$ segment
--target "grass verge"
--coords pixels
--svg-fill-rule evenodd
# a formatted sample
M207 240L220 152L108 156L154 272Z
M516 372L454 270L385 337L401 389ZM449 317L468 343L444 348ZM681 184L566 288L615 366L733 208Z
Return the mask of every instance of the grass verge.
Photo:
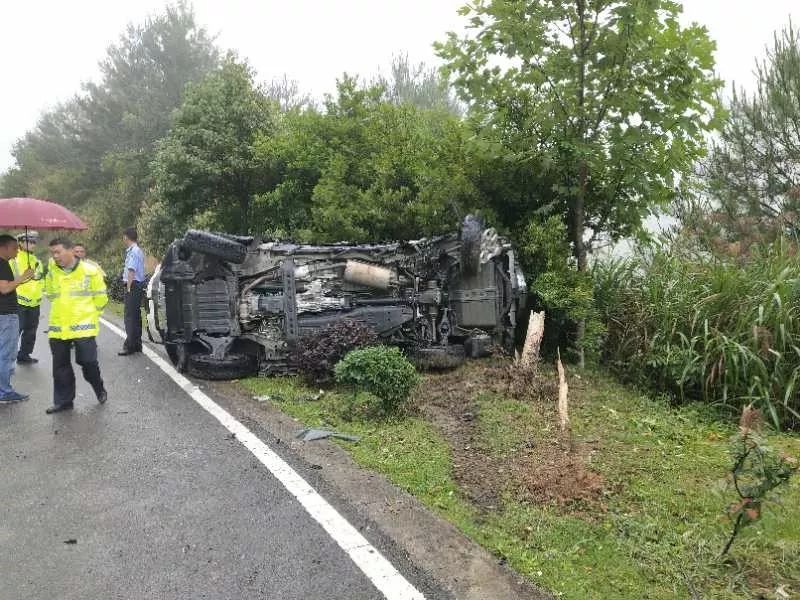
M107 311L113 315L120 318L124 318L124 304L110 299L106 306L105 311Z
M359 444L340 442L360 465L380 472L540 586L563 598L655 598L700 597L727 598L787 597L800 593L800 483L794 481L784 495L782 505L766 512L762 520L744 532L725 561L718 559L730 528L724 510L734 499L726 477L729 466L727 447L735 426L721 422L716 414L701 406L675 408L622 386L598 372L571 379L571 420L573 441L587 474L571 480L576 493L565 487L549 501L532 501L529 494L520 493L520 481L548 487L550 480L536 477L547 470L538 466L557 446L552 406L505 397L487 382L486 389L470 383L464 419L439 417L428 408L433 389L443 381L428 375L420 386L411 414L382 421L363 410L348 411L349 395L331 391L314 401L314 393L296 379L250 379L241 383L256 396L266 395L285 412L309 426L327 427L363 436ZM800 455L800 437L789 434L772 434L769 443L795 456ZM477 470L498 501L479 501L467 471ZM467 381L481 369L475 365L463 367L456 377ZM492 478L507 465L515 468L512 477ZM591 496L576 488L593 485Z

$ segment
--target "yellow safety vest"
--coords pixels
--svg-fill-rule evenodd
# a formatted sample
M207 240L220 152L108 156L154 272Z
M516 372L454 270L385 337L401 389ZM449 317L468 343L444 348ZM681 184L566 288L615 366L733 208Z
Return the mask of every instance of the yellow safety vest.
M50 338L65 340L97 336L99 329L99 316L108 301L105 282L99 268L78 259L78 263L71 272L66 272L56 264L52 265L45 279L45 293L51 302L48 333Z
M11 268L15 277L17 277L30 267L34 272L33 279L21 285L16 288L18 305L29 307L38 307L41 303L44 287L44 273L42 263L34 254L23 250L19 250L16 258L10 261Z
M102 276L105 278L106 274L102 267L95 261L91 259L82 259L85 263L89 264L98 268Z

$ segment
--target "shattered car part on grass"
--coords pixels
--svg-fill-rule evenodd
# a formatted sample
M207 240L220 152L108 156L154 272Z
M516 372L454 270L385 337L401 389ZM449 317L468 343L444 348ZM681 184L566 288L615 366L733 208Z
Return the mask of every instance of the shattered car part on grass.
M361 440L360 436L345 434L328 430L308 428L300 431L296 434L296 438L305 441L314 441L331 438L341 439L346 441L357 442Z
M487 356L492 344L510 346L527 288L511 244L471 215L464 220L460 233L411 241L380 244L303 245L286 242L261 242L252 238L191 230L170 246L147 287L148 331L152 340L165 345L169 357L181 372L206 379L235 379L257 373L268 375L292 372L288 351L300 337L310 336L329 325L345 319L356 320L372 328L383 342L399 346L423 368L452 368L468 357Z

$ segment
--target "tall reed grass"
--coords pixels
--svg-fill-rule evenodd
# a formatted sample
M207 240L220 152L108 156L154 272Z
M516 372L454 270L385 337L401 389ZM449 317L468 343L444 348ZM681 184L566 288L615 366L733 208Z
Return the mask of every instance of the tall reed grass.
M594 266L595 299L608 331L603 346L603 357L624 379L672 394L678 400L703 400L739 413L742 406L752 402L764 411L776 427L799 427L800 420L800 259L788 243L780 242L752 250L746 257L678 256L662 248L634 258L601 262Z

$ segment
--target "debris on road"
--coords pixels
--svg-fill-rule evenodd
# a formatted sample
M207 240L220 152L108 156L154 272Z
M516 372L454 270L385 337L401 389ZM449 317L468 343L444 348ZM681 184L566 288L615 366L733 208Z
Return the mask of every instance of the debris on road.
M77 539L73 538L71 538L63 541L64 544L73 545L77 544Z
M340 433L328 430L307 428L298 432L295 438L305 441L314 441L322 439L326 439L331 437L341 439L347 441L358 442L361 438L358 436Z

